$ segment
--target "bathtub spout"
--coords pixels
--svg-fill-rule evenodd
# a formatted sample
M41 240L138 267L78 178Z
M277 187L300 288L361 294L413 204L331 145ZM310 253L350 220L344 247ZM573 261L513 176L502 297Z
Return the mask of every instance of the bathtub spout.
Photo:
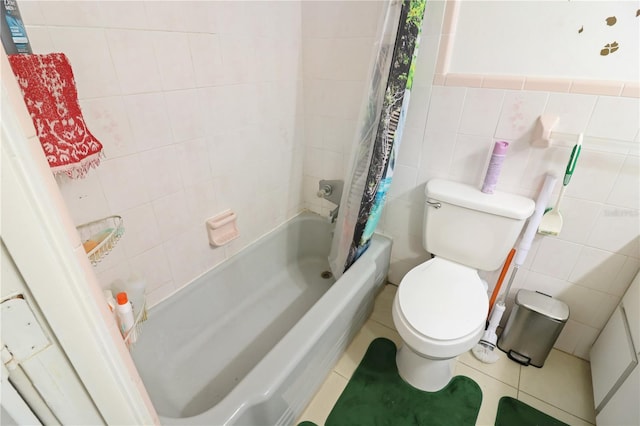
M338 215L339 209L340 206L338 205L337 207L330 212L330 215L331 223L335 223L336 220Z
M319 183L319 189L317 193L317 197L323 198L335 204L336 204L336 208L331 211L329 215L330 217L331 223L335 223L338 215L339 207L343 190L344 181L340 180L320 180Z

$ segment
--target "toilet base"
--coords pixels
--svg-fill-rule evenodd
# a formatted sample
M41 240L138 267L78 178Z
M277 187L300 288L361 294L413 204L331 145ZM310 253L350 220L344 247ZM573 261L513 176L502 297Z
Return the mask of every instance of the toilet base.
M419 355L405 344L403 344L396 354L396 362L400 376L404 380L412 386L420 390L432 392L439 391L447 385L453 376L453 371L456 358L452 358L439 360L425 358Z

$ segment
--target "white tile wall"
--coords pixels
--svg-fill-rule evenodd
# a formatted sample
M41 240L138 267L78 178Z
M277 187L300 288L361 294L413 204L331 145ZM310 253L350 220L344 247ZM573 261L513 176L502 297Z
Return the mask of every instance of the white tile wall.
M585 287L607 293L611 293L611 288L617 275L622 268L625 262L627 257L616 253L613 253L585 246L581 250L578 258L569 277L569 281Z
M109 158L114 158L129 155L137 152L138 148L132 132L127 114L123 97L119 96L96 98L84 100L80 103L84 117L92 123L90 130L93 135L103 143L104 151Z
M374 37L380 17L380 12L385 3L374 1L350 2L335 2L309 1L303 3L302 12L302 19L303 37L308 38L321 38L325 37L334 38L365 37Z
M466 92L464 88L437 86L433 88L430 99L430 103L425 130L431 132L445 133L457 131L463 109ZM424 50L422 53L427 54ZM411 103L411 110L413 106Z
M72 65L75 79L80 98L84 99L120 95L122 82L118 80L118 75L110 54L108 41L104 30L99 28L51 26L53 27L43 27L49 31L54 50L65 53ZM49 53L40 50L36 45L33 50L43 53Z
M162 241L157 221L155 219L152 203L146 203L122 212L123 222L124 220L127 237L122 239L121 243L129 257L134 257L152 249L160 245Z
M164 97L162 93L151 93L145 94L125 96L124 99L125 108L130 124L135 142L138 146L139 151L143 151L168 145L173 142L172 132Z
M102 12L98 2L81 2L77 4L63 1L52 1L39 3L44 19L44 23L49 25L72 26L77 26L100 27L102 24Z
M640 257L638 230L639 223L638 219L639 215L637 209L633 210L620 208L605 205L599 215L587 241L588 245L604 249L613 252L618 252L636 258Z
M159 232L162 240L167 241L184 232L189 228L197 224L191 222L189 213L186 208L186 199L184 191L182 189L177 192L157 199L152 202L153 209L158 225Z
M565 241L555 238L544 238L541 242L533 261L531 270L537 272L562 279L568 279L577 261L580 251L580 246L576 244Z
M587 134L597 137L627 141L631 141L636 135L638 131L638 118L640 115L640 106L637 99L629 98L618 98L602 96L597 100L593 114L587 127Z
M146 151L140 159L140 163L146 185L147 192L151 200L154 200L178 191L182 189L182 183L180 170L177 166L176 161L178 157L178 145L167 145L167 146Z
M188 33L188 39L193 65L196 83L198 87L212 86L220 83L222 74L222 58L218 34Z
M402 149L398 151L397 164L412 167L419 167L422 148L422 135L423 133L421 128L417 126L406 126L403 130L403 134L401 143Z
M159 32L154 34L153 41L153 51L157 60L162 83L163 90L171 90L184 89L195 87L195 74L191 56L188 33L164 32ZM195 56L199 56L200 52L196 52Z
M502 103L505 95L504 91L488 89L468 89L465 100L460 124L458 129L460 133L472 134L480 136L493 136L496 131L495 123L497 122L500 116Z
M113 212L119 212L150 201L146 188L143 174L141 168L139 154L132 155L103 161L97 171L102 187L110 209ZM71 186L74 182L70 181Z
M585 129L593 112L598 97L593 95L568 94L564 93L551 93L545 109L545 114L549 114L561 117L554 130L558 132L571 133L579 133Z
M514 141L528 137L528 133L532 131L537 118L543 113L548 97L548 93L538 92L510 91L505 91L501 114L498 123L495 133L496 138Z
M378 230L393 237L394 245L389 279L397 284L409 269L428 258L421 246L424 182L437 176L480 186L491 149L495 140L506 139L510 146L497 189L517 193L535 198L547 172L563 176L574 139L556 136L550 149L531 148L530 139L537 117L544 113L559 115L560 120L554 131L565 134L586 133L583 151L562 205L564 224L559 237L537 236L525 262L516 277L514 289L525 288L543 291L568 303L571 309L571 318L557 344L558 348L586 359L592 343L640 265L640 201L639 154L640 104L639 99L577 94L432 85L443 13L444 2L429 2L414 80L414 89L390 195ZM341 27L340 16L350 16L357 4L304 2L302 8L304 66L314 66L313 70L305 69L305 140L308 149L305 160L305 202L307 207L326 214L328 206L315 200L317 181L329 168L320 160L323 149L348 153L354 138L340 138L344 146L327 145L322 136L327 134L325 117L337 113L331 106L339 96L343 103L338 113L344 118L357 116L357 111L347 112L347 105L358 109L350 94L332 92L338 78L347 72L322 61L338 57L347 37L366 37L365 29L374 27L375 19L372 5L362 5L351 33ZM367 75L360 63L350 65L365 80ZM497 279L497 272L483 273L491 284ZM559 190L558 186L554 192L554 202Z
M106 35L112 60L120 85L123 94L158 92L162 90L162 80L157 60L154 51L154 41L157 34L147 31L115 29L107 29Z
M611 191L605 201L609 204L633 209L640 205L640 157L633 155L627 155Z
M107 28L147 29L149 28L148 20L143 1L132 0L125 2L115 2L106 6L101 2L97 3L100 10L102 21L102 25Z
M67 54L73 67L80 100L88 126L105 147L106 160L84 180L57 179L76 225L113 214L123 215L126 231L117 248L96 268L101 284L107 288L114 279L126 279L132 273L142 274L147 279L150 305L158 302L302 209L302 141L301 4L297 2L147 2L20 1L35 52L61 51ZM242 237L226 248L210 248L203 221L227 208L237 211ZM336 164L335 158L325 155L325 164ZM334 153L340 156L341 144Z

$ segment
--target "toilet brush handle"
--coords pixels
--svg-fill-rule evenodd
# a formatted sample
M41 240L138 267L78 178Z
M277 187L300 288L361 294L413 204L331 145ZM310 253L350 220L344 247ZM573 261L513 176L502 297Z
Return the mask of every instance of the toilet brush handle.
M507 257L503 267L501 273L495 286L490 299L488 316L491 313L494 307L494 304L500 291L501 286L503 282L512 260L514 257L516 250L512 248L509 253Z
M492 330L495 332L505 311L505 303L499 302L495 304L490 317L489 324L486 330Z

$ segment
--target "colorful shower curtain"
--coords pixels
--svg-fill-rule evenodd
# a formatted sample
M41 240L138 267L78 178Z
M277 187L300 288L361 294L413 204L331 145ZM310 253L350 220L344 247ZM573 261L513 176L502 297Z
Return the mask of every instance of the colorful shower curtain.
M404 0L400 2L391 0L388 4L378 46L378 50L370 78L369 92L360 113L360 129L357 135L352 155L352 173L346 180L329 259L333 275L340 277L368 247L380 217L392 179L397 151L401 140L405 117L409 102L416 57L426 0Z

